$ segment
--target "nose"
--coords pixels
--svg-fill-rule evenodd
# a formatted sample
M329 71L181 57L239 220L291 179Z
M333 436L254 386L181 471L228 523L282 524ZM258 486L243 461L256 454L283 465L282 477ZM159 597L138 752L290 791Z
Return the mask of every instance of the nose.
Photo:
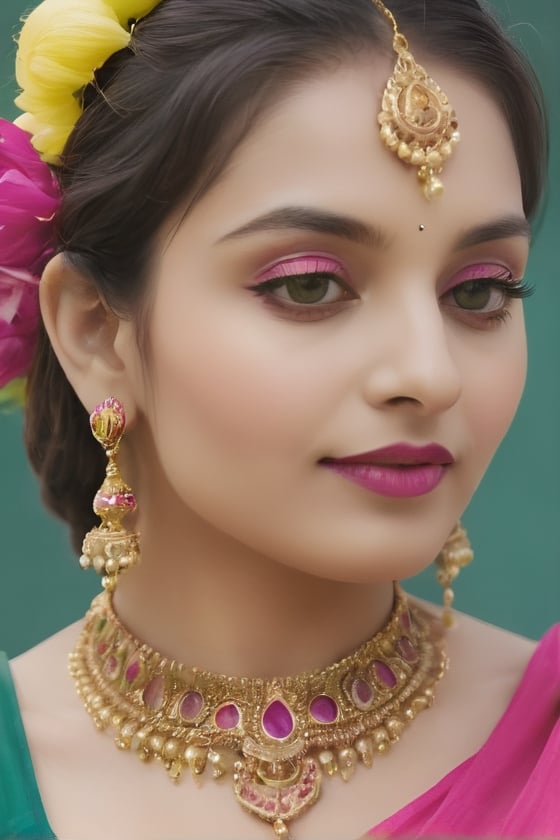
M427 416L439 414L452 407L460 397L462 385L460 370L451 350L450 341L451 337L450 326L446 323L437 298L426 295L423 299L407 297L397 302L376 321L378 328L373 343L375 350L370 358L365 380L365 397L369 403L378 407L388 407L408 403L415 406L416 413Z

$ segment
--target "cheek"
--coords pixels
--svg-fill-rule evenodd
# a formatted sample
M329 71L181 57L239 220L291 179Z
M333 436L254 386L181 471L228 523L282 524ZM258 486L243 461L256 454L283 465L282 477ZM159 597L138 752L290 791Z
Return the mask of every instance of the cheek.
M156 420L159 437L179 435L185 445L190 440L194 446L209 445L215 450L245 458L247 453L283 456L309 446L309 431L324 417L330 392L319 386L316 376L328 377L318 358L297 350L286 338L286 329L269 318L257 317L251 307L239 306L233 299L230 306L214 305L211 298L206 305L198 301L195 309L182 318L178 307L165 306L156 314L152 336L153 375L157 394Z
M499 336L500 327L496 332L497 341L476 364L473 364L465 379L468 410L468 420L471 427L473 445L476 449L478 464L486 467L510 426L522 395L526 377L527 365L526 343L521 306L508 324L500 329L507 330L507 340Z

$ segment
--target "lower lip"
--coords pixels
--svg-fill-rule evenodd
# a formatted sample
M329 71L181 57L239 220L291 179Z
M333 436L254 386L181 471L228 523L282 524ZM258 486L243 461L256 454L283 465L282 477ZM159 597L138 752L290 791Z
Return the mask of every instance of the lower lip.
M323 461L323 465L352 482L370 491L387 497L404 498L411 498L428 494L436 488L444 477L447 467L443 465L412 465L402 466L359 464L350 464Z

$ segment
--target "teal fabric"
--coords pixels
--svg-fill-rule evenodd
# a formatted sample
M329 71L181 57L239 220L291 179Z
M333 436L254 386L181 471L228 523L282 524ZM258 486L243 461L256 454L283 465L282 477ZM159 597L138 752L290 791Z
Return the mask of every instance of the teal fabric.
M21 838L28 840L57 840L49 825L40 796L8 661L6 654L0 651L0 840L15 840Z

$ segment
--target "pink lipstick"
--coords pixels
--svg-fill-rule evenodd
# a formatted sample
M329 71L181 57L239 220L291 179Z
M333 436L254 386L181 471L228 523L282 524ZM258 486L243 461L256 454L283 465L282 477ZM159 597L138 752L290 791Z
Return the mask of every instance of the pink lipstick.
M341 458L323 458L319 463L350 481L375 493L389 497L402 498L411 498L427 494L436 488L443 478L448 468L454 461L452 454L446 449L438 444L433 443L420 447L406 443L398 443L383 448L360 454Z

